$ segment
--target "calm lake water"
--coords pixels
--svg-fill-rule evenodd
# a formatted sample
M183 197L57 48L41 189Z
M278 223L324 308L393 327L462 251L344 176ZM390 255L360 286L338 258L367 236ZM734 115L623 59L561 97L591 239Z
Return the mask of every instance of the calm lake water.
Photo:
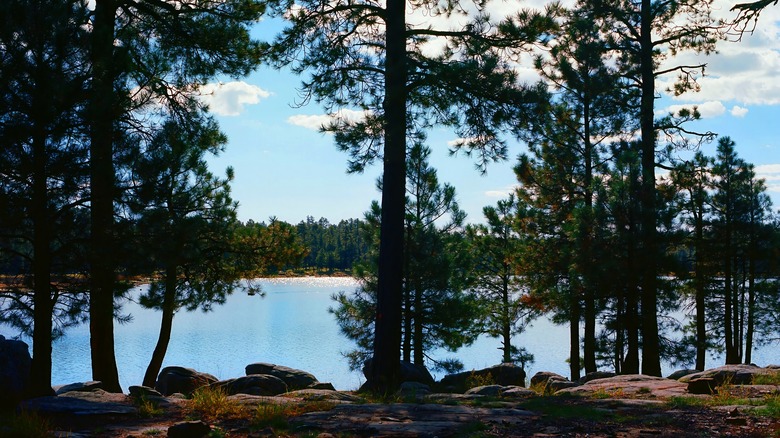
M334 302L329 298L334 292L354 290L358 285L352 278L308 278L260 279L266 297L237 293L229 297L225 305L216 307L212 312L179 312L174 319L172 337L163 366L179 365L210 373L221 379L243 376L245 365L256 362L267 362L305 370L313 374L322 382L331 382L337 389L348 390L357 388L364 382L363 373L350 371L341 353L353 349L353 343L342 336L332 315L326 311ZM133 315L133 322L115 326L116 352L121 384L125 392L130 385L140 384L158 336L160 317L158 312L143 308L132 302L126 302L122 312ZM568 375L568 327L555 325L544 319L539 319L529 329L514 340L515 344L524 347L535 356L535 362L526 369L528 377L541 370ZM53 385L91 380L88 325L70 328L53 346ZM436 358L456 357L462 361L466 370L483 368L500 363L500 340L485 337L455 353L436 351L431 354ZM758 365L780 362L780 354L774 346L763 348L753 355ZM8 338L18 335L9 327L0 325L0 333ZM709 367L721 364L713 359L708 362ZM664 368L665 375L673 371L667 364ZM133 292L138 293L143 285Z

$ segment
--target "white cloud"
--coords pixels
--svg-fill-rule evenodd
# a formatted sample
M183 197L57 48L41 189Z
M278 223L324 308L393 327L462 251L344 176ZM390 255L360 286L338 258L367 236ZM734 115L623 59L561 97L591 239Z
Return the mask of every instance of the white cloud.
M486 197L493 198L507 198L511 194L515 192L519 186L517 185L512 185L501 189L493 190L489 190L484 193Z
M769 191L780 192L780 163L778 164L770 164L756 165L755 168L756 177L760 179L764 179L767 185Z
M209 107L210 111L216 114L224 116L239 116L244 110L246 105L258 104L261 99L271 96L269 92L258 87L242 81L234 81L225 83L209 84L200 87L201 98Z
M746 108L740 106L734 105L730 111L730 112L732 116L741 118L745 116L748 112L749 110Z
M346 123L353 123L363 120L367 115L372 113L369 111L360 111L348 109L342 109L335 113L315 115L295 115L288 118L287 122L293 125L319 131L325 126L337 120Z
M694 106L697 108L702 118L711 118L719 116L726 112L726 107L719 101L709 101L704 103L694 104L673 105L658 111L663 114L670 113L677 114L682 109L688 108L692 110Z

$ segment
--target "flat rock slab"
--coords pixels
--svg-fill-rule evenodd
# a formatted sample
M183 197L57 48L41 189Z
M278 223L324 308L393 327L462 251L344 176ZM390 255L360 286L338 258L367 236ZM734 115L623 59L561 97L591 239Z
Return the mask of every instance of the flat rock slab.
M488 424L493 423L509 426L521 426L539 417L530 411L519 409L494 409L466 406L411 404L393 404L391 405L340 405L329 411L309 413L290 420L295 432L308 430L352 434L365 436L436 437L452 436L467 427L476 423Z
M604 393L611 394L617 397L626 396L641 396L651 398L667 398L675 396L682 396L687 395L687 391L688 385L677 381L658 377L633 374L635 375L621 375L613 377L593 380L580 386L560 390L555 394L567 394L589 396L599 393Z
M707 378L714 379L717 387L726 382L735 385L748 385L752 384L754 376L764 374L770 374L777 371L772 369L759 367L752 365L738 364L740 365L726 365L708 370L687 375L679 379L680 382L687 383L698 379Z
M84 416L98 416L133 415L137 414L137 410L131 403L126 395L122 394L109 393L102 390L96 390L91 392L68 392L58 396L41 397L24 401L20 405L22 409L34 411L45 414Z

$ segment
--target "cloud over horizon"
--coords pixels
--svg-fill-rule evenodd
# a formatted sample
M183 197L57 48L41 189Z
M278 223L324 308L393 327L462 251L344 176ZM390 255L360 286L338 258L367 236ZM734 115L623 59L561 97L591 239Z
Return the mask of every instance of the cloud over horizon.
M225 116L240 116L244 111L246 105L251 105L258 104L260 100L269 97L271 93L257 86L241 81L233 81L225 83L211 83L200 87L201 94L200 99L208 105L211 112L218 115Z

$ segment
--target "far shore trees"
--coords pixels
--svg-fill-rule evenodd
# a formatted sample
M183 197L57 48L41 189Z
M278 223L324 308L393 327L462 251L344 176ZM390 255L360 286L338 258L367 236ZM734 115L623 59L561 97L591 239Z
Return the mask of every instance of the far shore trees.
M271 56L279 66L292 64L294 72L311 74L303 83L304 96L322 104L337 117L322 130L335 133L336 145L350 154L349 171L360 171L378 159L383 159L382 211L373 351L374 357L369 383L376 392L393 392L399 384L403 286L405 169L409 143L424 142L426 129L436 124L454 127L463 138L459 148L474 153L483 166L493 159L506 159L506 144L500 140L500 128L511 114L511 106L524 104L529 97L515 91L515 74L501 59L497 47L519 52L540 40L554 24L548 15L524 11L497 25L481 12L469 24L455 29L413 25L406 20L410 14L419 13L440 18L467 18L465 8L457 3L426 2L409 4L404 0L371 0L322 2L313 0L297 2L278 0L272 5L277 15L284 15L292 23L276 38ZM338 110L358 110L364 117L356 121L338 117ZM444 49L433 55L429 43L441 43ZM475 2L477 10L483 4Z

